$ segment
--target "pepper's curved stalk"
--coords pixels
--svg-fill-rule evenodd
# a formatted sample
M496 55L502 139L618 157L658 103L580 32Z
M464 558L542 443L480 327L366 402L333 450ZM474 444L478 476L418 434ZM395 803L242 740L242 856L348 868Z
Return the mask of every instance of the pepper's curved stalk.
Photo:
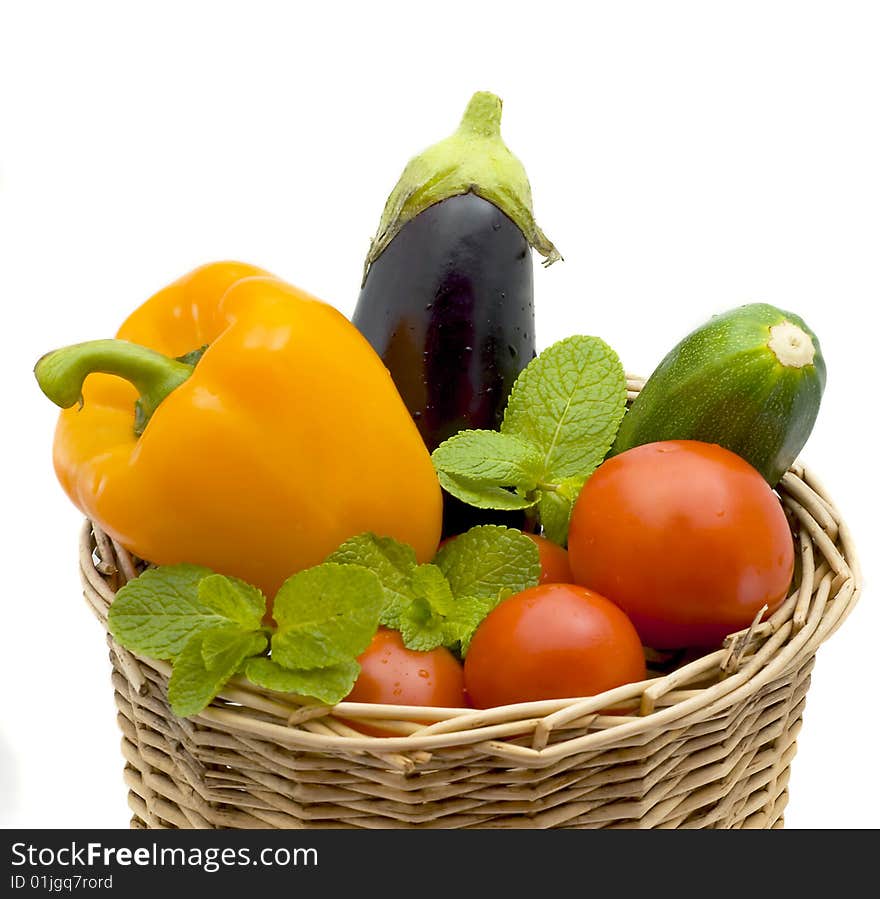
M450 197L471 192L494 204L519 227L529 244L543 257L545 267L562 258L559 252L535 222L530 184L523 165L506 146L500 132L502 100L490 92L477 92L471 98L458 129L450 136L429 148L408 163L400 179L387 200L376 235L372 238L363 273L364 283L371 264L376 260L405 224L427 208Z
M119 376L130 382L138 391L139 397L135 404L134 430L136 435L141 435L154 411L167 396L189 378L196 366L173 359L146 347L123 340L103 339L73 345L47 353L39 359L34 369L34 374L43 393L61 409L83 404L82 389L84 381L92 372Z

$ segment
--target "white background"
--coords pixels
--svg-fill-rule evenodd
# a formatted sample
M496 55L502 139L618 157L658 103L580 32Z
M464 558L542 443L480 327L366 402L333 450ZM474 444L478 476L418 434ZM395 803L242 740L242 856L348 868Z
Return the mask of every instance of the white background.
M630 370L646 374L673 343L712 314L745 302L763 300L800 313L821 338L830 375L820 417L802 458L822 475L856 535L869 586L845 625L820 649L792 774L786 824L793 828L876 827L876 654L880 620L873 578L878 540L875 383L880 265L880 21L877 4L848 2L614 3L364 3L4 2L0 19L0 328L2 336L2 701L0 705L0 823L8 827L127 827L128 818L104 635L82 601L75 559L80 518L54 480L49 453L56 412L37 390L30 371L40 353L63 344L112 334L129 310L163 285L201 263L226 257L252 261L351 313L368 244L386 197L408 157L452 130L473 90L490 89L504 98L503 134L530 174L539 222L566 258L535 277L539 345L576 332L600 335L616 348Z

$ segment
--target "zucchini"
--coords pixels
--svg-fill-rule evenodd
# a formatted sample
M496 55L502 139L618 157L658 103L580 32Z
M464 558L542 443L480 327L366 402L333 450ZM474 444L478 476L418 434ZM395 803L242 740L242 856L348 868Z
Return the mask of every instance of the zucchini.
M774 487L804 447L817 417L826 381L826 367L817 337L799 317L768 304L748 304L716 316L684 338L661 361L626 414L610 454L615 455L633 447L662 440L689 439L718 444L745 458Z

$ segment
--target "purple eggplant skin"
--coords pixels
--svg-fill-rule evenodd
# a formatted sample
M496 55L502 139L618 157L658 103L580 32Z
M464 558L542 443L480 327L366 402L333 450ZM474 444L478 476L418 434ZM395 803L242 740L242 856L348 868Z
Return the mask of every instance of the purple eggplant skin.
M407 222L369 268L351 320L384 361L430 452L446 439L463 429L498 429L511 388L519 373L536 356L532 258L529 244L518 226L492 203L472 193L454 195L429 207ZM475 509L446 496L444 535L460 532L477 523L498 523L521 527L524 515Z

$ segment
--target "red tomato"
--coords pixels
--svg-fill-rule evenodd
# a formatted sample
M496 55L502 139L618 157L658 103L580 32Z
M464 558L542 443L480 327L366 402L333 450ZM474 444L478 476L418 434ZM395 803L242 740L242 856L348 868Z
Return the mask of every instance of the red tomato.
M541 569L539 584L552 583L572 584L573 578L566 550L546 538L530 533L524 534L535 542L538 547Z
M771 614L784 600L792 578L794 562L793 538L779 499L756 470L737 455L717 445L693 441L665 441L633 448L604 462L587 481L573 508L568 543L570 560L576 581L607 596L626 612L635 625L644 644L658 649L691 646L718 646L726 635L748 626L764 603Z
M635 629L624 613L607 599L580 586L569 584L546 584L531 588L502 601L480 624L471 641L464 663L465 685L472 704L479 708L543 699L590 696L623 684L644 679L647 674L643 650Z
M463 708L469 706L465 695L462 666L449 650L441 647L429 652L414 651L405 647L400 632L382 627L375 634L369 646L358 659L361 666L360 675L345 701L383 704ZM387 731L358 724L357 728L363 732L381 736L392 735Z

